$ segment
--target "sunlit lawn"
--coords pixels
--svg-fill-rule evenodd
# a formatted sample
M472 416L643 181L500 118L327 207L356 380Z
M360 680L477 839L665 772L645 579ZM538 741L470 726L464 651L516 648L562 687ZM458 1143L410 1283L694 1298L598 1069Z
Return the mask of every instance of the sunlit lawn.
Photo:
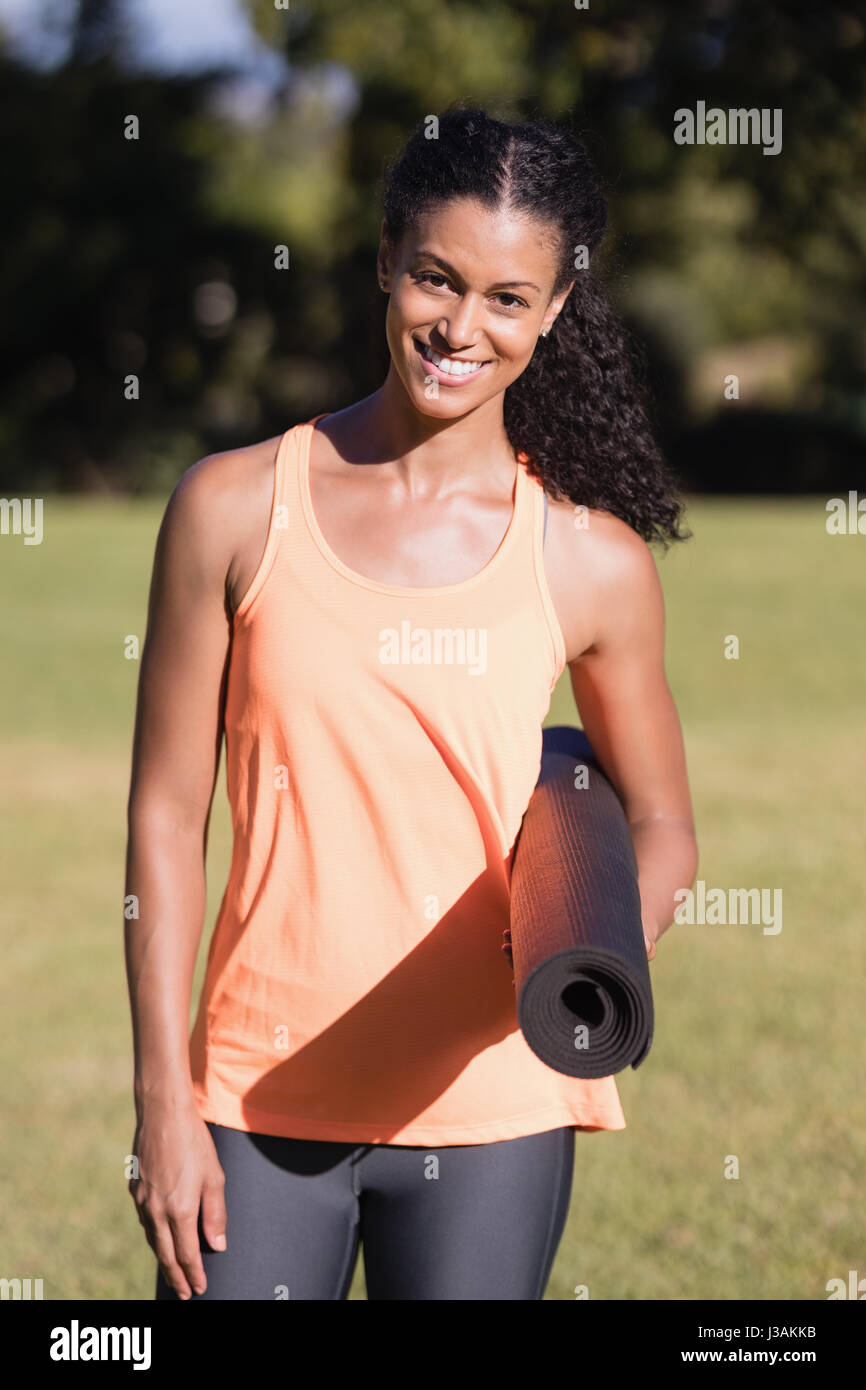
M668 603L668 673L685 731L701 851L699 875L709 886L783 889L783 929L771 936L756 925L671 927L652 966L657 1030L648 1061L617 1079L629 1127L623 1132L578 1134L571 1214L546 1296L569 1300L585 1284L591 1299L824 1298L827 1279L866 1272L866 1102L863 1083L864 872L863 789L866 784L864 594L866 538L826 535L823 500L694 501L688 515L696 538L658 560ZM46 1298L152 1298L154 1262L136 1220L122 1172L133 1134L130 1027L123 962L121 913L126 801L137 664L123 655L126 636L143 633L148 578L160 505L48 499L41 546L0 536L2 572L2 907L0 1198L0 1277L42 1277ZM228 820L222 774L211 832L209 909L195 986L228 868ZM566 676L554 696L549 722L578 722ZM739 637L740 660L724 659L729 634ZM739 1161L739 1179L724 1177L731 1155ZM351 1296L364 1298L361 1260Z

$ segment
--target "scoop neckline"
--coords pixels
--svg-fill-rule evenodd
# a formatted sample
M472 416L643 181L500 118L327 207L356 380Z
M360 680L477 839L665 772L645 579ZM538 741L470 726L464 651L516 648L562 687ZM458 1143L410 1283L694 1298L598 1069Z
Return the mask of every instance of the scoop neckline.
M512 496L512 513L507 527L495 551L482 568L467 579L452 584L422 587L387 584L362 575L345 564L331 548L319 526L313 506L310 477L311 445L316 423L332 412L324 412L305 424L301 445L300 489L302 506L309 529L317 548L329 564L348 581L375 592L403 597L418 597L455 594L474 587L486 579L507 557L514 544L522 514L528 476L524 464L525 455L520 451L517 456L517 467Z

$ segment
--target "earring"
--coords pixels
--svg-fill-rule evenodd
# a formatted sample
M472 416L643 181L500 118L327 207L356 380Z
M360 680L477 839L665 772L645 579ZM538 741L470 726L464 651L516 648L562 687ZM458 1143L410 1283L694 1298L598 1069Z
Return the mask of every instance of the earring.
M550 331L546 329L542 329L540 334L539 336L543 337L547 337L548 335L548 331Z

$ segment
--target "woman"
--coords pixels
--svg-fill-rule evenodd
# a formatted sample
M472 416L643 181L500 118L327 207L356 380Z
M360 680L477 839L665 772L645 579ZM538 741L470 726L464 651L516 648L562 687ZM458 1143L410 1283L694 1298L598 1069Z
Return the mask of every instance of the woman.
M346 1299L361 1241L369 1299L541 1299L568 1213L575 1131L624 1128L614 1077L588 1081L560 1076L532 1054L517 1027L511 969L501 947L508 919L508 857L536 779L549 696L567 664L585 731L624 802L635 844L648 956L673 918L676 890L694 880L696 849L681 732L663 667L663 599L648 542L681 539L678 501L647 424L627 338L583 267L602 241L607 210L582 145L572 134L545 123L505 125L476 110L449 109L432 140L419 129L387 173L378 272L387 303L388 376L373 395L258 444L201 459L173 491L157 543L134 747L127 888L140 906L127 931L140 1177L129 1186L158 1263L157 1298ZM191 1040L187 1036L191 982L205 904L204 847L223 728L235 847Z

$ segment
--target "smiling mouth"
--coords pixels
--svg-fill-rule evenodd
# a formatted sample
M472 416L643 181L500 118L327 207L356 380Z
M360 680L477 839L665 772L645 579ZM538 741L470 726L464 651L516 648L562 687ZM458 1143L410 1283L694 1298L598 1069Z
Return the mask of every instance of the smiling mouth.
M489 361L450 358L438 353L427 344L417 339L413 339L421 357L446 375L457 377L466 377L475 375Z

